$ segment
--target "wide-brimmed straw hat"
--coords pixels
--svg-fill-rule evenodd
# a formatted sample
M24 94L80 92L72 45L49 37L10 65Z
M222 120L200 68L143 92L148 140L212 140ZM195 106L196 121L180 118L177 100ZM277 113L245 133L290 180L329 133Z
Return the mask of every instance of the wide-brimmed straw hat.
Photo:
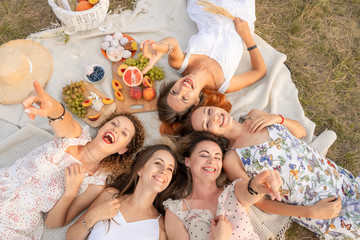
M31 40L12 40L0 46L0 103L5 104L13 104L21 102L33 89L33 83L36 79L44 88L50 78L53 70L53 61L52 57L46 48L42 46L42 45Z

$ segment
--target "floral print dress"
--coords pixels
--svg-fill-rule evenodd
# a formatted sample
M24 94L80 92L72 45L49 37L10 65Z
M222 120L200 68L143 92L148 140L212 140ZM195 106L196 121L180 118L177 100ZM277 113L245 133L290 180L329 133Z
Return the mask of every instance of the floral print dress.
M291 217L294 221L314 232L322 239L360 239L360 176L356 178L347 170L337 165L333 162L320 154L305 143L295 137L282 125L274 125L267 127L269 132L269 140L264 143L249 147L235 149L243 164L248 175L253 176L267 169L274 169L279 171L283 181L281 193L283 202L295 205L312 205L325 198L333 196L341 196L342 202L342 211L338 217L330 220L311 219L300 217Z
M7 168L0 169L0 239L40 239L43 231L43 212L47 212L52 209L59 199L64 194L65 188L65 168L74 163L81 163L71 155L64 151L71 145L84 145L91 139L88 125L82 129L82 135L78 138L61 138L55 139L37 148L24 157L16 161L15 164ZM94 175L90 176L86 173L79 190L78 195L84 192L89 184L104 185L106 176L98 171Z

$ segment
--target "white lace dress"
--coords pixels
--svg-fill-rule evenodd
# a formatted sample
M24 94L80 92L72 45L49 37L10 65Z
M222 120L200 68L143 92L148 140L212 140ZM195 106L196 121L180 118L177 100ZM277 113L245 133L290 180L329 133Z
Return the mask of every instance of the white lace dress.
M64 192L65 188L64 182L65 178L64 168L74 163L81 163L76 159L65 151L70 145L84 145L91 140L88 126L84 126L82 131L82 135L78 138L57 138L37 148L24 157L18 160L10 167L0 169L0 239L40 239L43 231L43 212L47 212L52 209ZM84 192L89 184L104 185L106 176L98 172L91 176L86 173L83 181L79 190L78 195Z
M192 54L206 55L218 62L221 67L222 68L225 80L223 84L218 90L221 93L225 93L229 86L230 81L239 65L243 52L243 41L236 31L232 20L221 15L218 15L204 11L201 6L197 4L197 0L188 0L187 5L188 16L196 23L198 29L198 33L192 36L189 40L186 57L179 71L181 73L186 69L189 59ZM233 15L241 18L247 21L252 32L254 32L254 23L256 19L255 14L255 0L210 0L210 2L223 7L229 11Z

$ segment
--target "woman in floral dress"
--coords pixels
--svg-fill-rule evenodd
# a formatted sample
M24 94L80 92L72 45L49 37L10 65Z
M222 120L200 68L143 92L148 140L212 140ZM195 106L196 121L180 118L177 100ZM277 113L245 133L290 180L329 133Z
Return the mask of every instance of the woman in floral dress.
M61 227L67 224L86 208L100 193L104 189L106 177L109 172L124 161L131 158L133 154L142 146L144 139L144 130L138 119L128 114L122 114L111 119L100 128L96 137L91 139L88 125L82 128L57 100L48 95L38 82L34 82L35 91L23 101L25 111L32 120L36 115L48 117L51 126L57 137L51 141L37 148L24 157L16 161L14 165L0 169L0 239L40 239L43 231L42 212L48 212L45 224L48 228ZM40 108L32 107L35 102Z
M360 235L360 177L355 178L350 172L320 154L298 138L304 137L306 133L304 128L296 121L284 118L280 115L266 113L259 110L253 110L239 122L233 119L227 111L216 107L205 106L194 109L185 127L190 126L195 131L208 131L229 139L229 148L224 161L224 168L230 180L255 176L260 172L266 169L278 169L283 181L282 188L282 200L285 204L275 201L271 201L264 198L255 205L267 212L291 216L294 221L317 234L320 238L331 239L359 239Z

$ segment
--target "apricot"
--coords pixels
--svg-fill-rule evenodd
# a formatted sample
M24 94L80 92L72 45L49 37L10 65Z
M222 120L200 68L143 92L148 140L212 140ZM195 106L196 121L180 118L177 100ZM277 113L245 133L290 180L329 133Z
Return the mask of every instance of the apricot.
M94 5L91 4L87 1L82 1L80 2L79 2L76 8L76 11L84 11L92 8Z
M131 98L136 99L136 100L141 98L142 96L142 91L140 87L131 87L130 90L130 94Z
M120 90L123 88L122 84L118 81L115 79L113 79L112 82L112 87L115 91Z
M88 107L92 104L93 100L92 98L91 98L87 100L83 102L82 103L83 108L84 107Z
M88 118L89 120L94 121L98 120L101 114L99 113L94 115L89 115Z
M153 85L153 83L149 76L144 76L143 80L142 84L143 82L143 86L147 88L148 87L152 87Z
M87 0L78 0L78 2L85 1L89 1Z
M123 101L124 99L124 97L122 93L118 90L116 91L115 89L114 93L115 97L120 101Z
M122 77L124 74L124 73L129 66L125 64L121 64L121 66L120 64L117 71L118 75Z
M156 94L156 92L154 88L148 87L149 88L145 88L143 91L143 98L149 101L155 98Z
M102 98L102 103L106 105L109 104L113 103L115 101L113 99L107 98Z

